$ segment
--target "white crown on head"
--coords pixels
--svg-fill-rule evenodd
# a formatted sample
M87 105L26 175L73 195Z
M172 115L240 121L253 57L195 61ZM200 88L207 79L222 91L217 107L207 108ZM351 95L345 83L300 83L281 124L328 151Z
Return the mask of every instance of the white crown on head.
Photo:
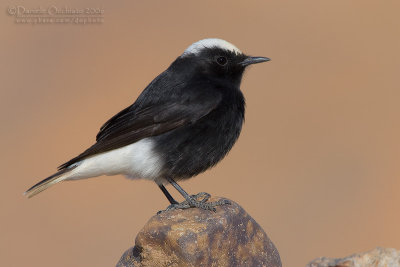
M209 48L213 48L215 47L234 52L234 53L238 54L242 53L236 46L224 40L215 38L207 38L209 39L204 39L194 43L187 48L181 56L185 56L191 54L196 54L200 53L202 49Z

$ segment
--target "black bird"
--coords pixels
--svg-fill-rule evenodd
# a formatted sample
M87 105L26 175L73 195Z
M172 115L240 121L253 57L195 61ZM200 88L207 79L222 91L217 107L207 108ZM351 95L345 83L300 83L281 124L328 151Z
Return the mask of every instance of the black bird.
M179 208L196 207L213 210L216 205L225 204L206 202L210 195L203 193L193 196L188 195L176 182L197 175L218 163L230 150L239 136L244 119L245 99L239 87L245 68L252 64L268 61L266 57L251 57L244 54L235 46L221 39L204 39L191 45L162 73L151 82L132 105L119 112L103 125L96 137L96 143L79 155L60 166L58 172L31 187L24 193L29 197L34 196L52 185L65 180L74 180L106 175L122 174L133 179L146 179L155 181L172 205ZM184 204L178 204L163 185L168 183L172 184L185 198Z

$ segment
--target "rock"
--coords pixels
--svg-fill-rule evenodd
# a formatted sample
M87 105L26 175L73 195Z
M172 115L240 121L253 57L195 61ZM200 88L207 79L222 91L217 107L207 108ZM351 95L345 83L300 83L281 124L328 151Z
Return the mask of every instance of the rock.
M367 252L356 254L343 258L338 258L338 259L322 257L314 260L307 265L307 267L370 267L400 267L400 251L390 248L384 248L378 247L373 250Z
M274 245L260 226L237 203L230 201L231 205L218 206L215 212L194 208L182 210L172 210L163 212L152 217L136 237L135 246L127 250L123 255L117 265L118 267L127 266L212 266L220 267L227 266L252 266L281 267L280 255ZM223 198L212 198L208 201L218 201Z

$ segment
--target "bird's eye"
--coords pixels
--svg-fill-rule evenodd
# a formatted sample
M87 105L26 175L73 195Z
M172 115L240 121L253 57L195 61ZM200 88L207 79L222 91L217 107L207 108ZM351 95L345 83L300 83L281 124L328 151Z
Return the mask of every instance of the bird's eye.
M219 57L218 56L216 60L219 65L225 65L227 62L227 58L222 56Z

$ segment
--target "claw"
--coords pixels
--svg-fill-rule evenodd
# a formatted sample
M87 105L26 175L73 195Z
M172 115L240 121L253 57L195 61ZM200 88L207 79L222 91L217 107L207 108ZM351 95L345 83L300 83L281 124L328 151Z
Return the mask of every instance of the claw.
M211 196L211 195L205 192L201 192L195 195L190 196L197 201L203 203L207 202L208 200ZM199 200L200 199L202 200Z
M227 205L231 204L230 201L229 201L225 199L214 202L207 202L211 196L210 194L203 192L202 192L195 195L191 195L190 198L178 204L172 204L166 208L168 209L164 210L166 211L178 209L184 209L193 208L195 207L200 208L204 210L209 210L215 212L216 212L216 206ZM160 211L156 214L159 214L164 211Z

